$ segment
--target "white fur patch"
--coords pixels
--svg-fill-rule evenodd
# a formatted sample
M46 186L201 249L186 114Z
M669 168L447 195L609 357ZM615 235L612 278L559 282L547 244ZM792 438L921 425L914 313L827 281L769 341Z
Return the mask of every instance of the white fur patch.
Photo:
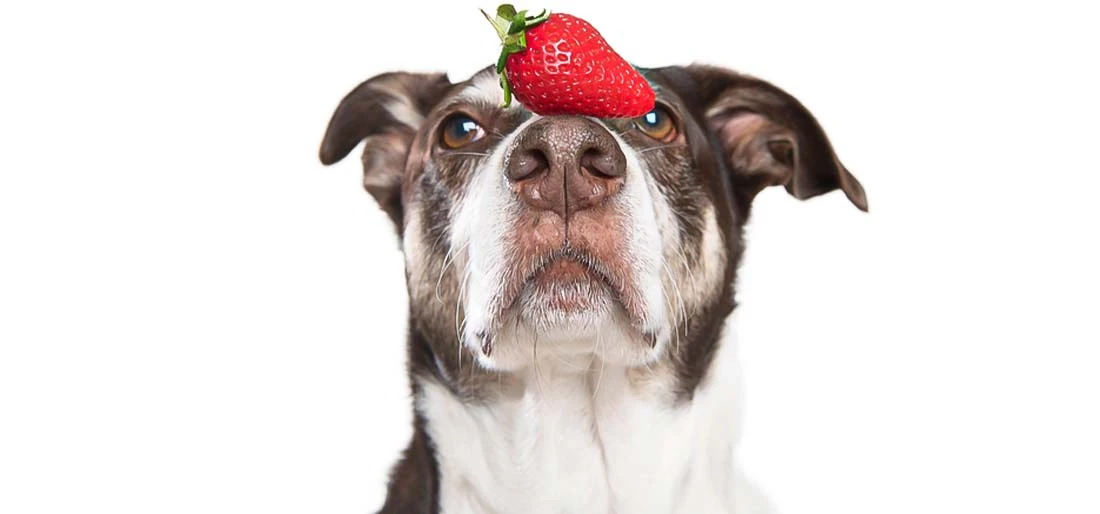
M423 121L423 117L411 104L403 100L396 100L385 102L385 108L395 119L409 127L415 129L419 127Z
M731 337L719 350L707 381L699 386L693 400L672 408L667 401L672 380L660 373L642 380L625 367L596 364L582 369L563 364L530 369L501 383L502 395L490 403L461 403L445 387L423 380L417 407L426 420L439 463L441 512L448 514L522 513L747 514L772 512L770 507L737 472L733 450L738 430L737 366Z
M384 93L389 99L383 104L386 111L398 121L414 130L418 129L422 123L424 118L420 111L413 105L409 96L406 92L393 88L391 85L384 82L380 82L368 86L375 90Z
M485 72L477 75L471 79L469 83L457 96L456 100L461 101L487 103L491 105L503 105L504 99L503 90L500 84L500 79L495 73L489 72ZM518 105L518 102L514 102L513 107Z

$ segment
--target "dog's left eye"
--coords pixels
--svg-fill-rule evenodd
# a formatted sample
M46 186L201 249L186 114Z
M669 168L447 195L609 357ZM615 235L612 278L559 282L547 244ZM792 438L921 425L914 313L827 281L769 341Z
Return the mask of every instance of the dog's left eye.
M650 137L659 141L666 142L673 140L677 135L676 126L671 114L663 107L658 105L650 112L634 120L635 126L644 133Z
M458 149L470 144L484 137L485 131L478 123L468 116L460 113L452 115L443 122L442 127L442 131L440 135L440 142L445 148L452 149Z

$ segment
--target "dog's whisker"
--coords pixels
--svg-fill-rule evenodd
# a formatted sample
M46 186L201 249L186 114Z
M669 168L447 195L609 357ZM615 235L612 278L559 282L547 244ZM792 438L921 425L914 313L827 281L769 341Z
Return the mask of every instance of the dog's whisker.
M543 391L540 369L539 370L538 349L538 342L539 340L537 328L532 327L533 336L532 349L532 364L536 388L541 395Z
M643 149L637 152L638 154L642 154L650 152L655 151L676 147L682 147L686 145L683 143L671 143L657 146Z
M596 327L596 340L595 351L592 358L592 362L590 362L589 367L597 360L599 360L600 366L596 383L593 389L592 400L595 401L597 397L602 381L604 371L605 361L602 359L597 359L600 354L602 343L601 331L599 326Z
M447 253L444 257L444 261L440 272L440 276L436 286L435 293L437 301L442 302L440 291L440 285L447 266L447 260L454 247L449 247ZM446 231L441 231L440 235L436 237L435 241L431 244L431 254L434 255L438 254L438 248L443 239L447 235Z
M670 277L674 287L680 312L680 325L682 326L686 325L687 319L686 304L682 294L680 282L674 279L675 277ZM671 271L666 264L666 272L671 276Z
M447 154L449 156L474 156L487 157L491 155L490 153L480 152L466 152L452 151L448 151Z
M563 358L559 354L552 353L551 356L557 363L570 370L580 372L584 372L589 370L591 364L584 366L580 366Z
M435 291L436 298L441 304L443 301L441 295L441 285L445 274L449 265L454 263L458 253L464 252L469 245L469 241L467 241L460 249L456 250L453 246L449 248L446 255L437 280Z
M678 245L674 248L679 253L681 268L688 274L692 289L693 295L698 295L698 283L691 266L689 264L689 260L683 250L683 245Z
M678 354L680 344L678 327L681 325L677 321L677 310L672 302L672 296L665 294L666 305L668 309L665 314L670 319L671 327L671 332L670 336L674 336L674 349ZM668 284L676 294L676 297L680 303L682 313L682 297L680 294L678 285L674 277L668 267L667 263L662 259L661 265L668 279Z
M458 368L461 375L462 369L462 353L464 348L462 335L465 325L465 316L460 316L463 312L461 303L465 295L468 280L472 274L472 266L467 266L463 274L463 278L460 285L459 292L456 296L455 301L455 331L457 347L457 352Z

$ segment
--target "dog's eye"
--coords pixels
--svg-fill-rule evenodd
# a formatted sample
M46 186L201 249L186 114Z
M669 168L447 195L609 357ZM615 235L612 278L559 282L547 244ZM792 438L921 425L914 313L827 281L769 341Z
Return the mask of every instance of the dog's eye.
M452 115L443 122L440 138L440 142L445 148L452 149L457 149L470 144L484 137L485 133L484 129L475 121L467 115L459 113Z
M675 124L671 114L663 107L658 105L650 112L634 120L635 126L645 134L654 139L665 142L670 141L677 136Z

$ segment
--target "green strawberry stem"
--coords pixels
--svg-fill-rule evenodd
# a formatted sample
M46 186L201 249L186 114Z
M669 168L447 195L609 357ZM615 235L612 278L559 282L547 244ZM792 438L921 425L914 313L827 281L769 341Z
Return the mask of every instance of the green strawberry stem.
M496 63L496 70L500 77L500 83L504 93L504 107L510 106L512 95L511 87L506 76L505 69L508 57L513 54L522 52L527 48L526 35L526 30L544 22L550 17L550 12L544 9L537 16L527 16L528 10L516 11L512 4L502 4L497 9L495 18L491 16L483 10L481 12L492 25L502 43L502 51Z

